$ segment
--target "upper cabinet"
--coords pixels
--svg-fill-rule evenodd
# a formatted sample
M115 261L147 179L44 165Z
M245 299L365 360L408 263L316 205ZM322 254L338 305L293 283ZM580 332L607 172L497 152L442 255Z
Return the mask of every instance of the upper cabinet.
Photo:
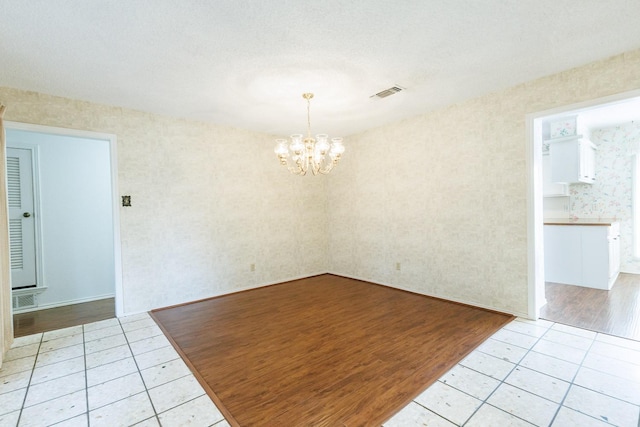
M587 183L592 184L595 180L595 156L596 146L590 141L581 137L569 137L550 141L549 149L549 153L551 165L551 181L558 183Z
M543 197L556 197L567 196L569 195L568 184L564 183L553 182L551 175L551 159L549 153L542 155L542 167L543 189Z
M593 183L595 179L595 154L596 146L584 136L588 134L586 127L577 114L549 120L548 125L548 138L545 142L549 148L550 178L551 183L561 183L567 185L573 183Z

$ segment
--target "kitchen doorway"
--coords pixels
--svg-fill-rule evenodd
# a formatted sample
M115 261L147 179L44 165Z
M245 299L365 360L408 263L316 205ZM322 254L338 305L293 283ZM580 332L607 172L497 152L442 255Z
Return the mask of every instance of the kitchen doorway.
M640 266L633 257L634 233L634 218L631 200L632 185L635 181L631 168L637 147L630 148L622 154L608 148L600 152L600 157L609 149L606 168L596 166L596 180L591 184L567 184L553 188L550 195L548 185L542 184L549 173L548 159L549 141L559 141L550 137L549 121L577 114L586 124L592 137L603 147L612 147L612 141L619 144L614 149L619 151L620 142L629 143L629 129L635 129L640 136L640 91L634 91L527 115L530 142L529 161L530 182L528 199L529 203L529 313L531 318L542 318L588 329L597 330L597 324L615 323L615 316L608 316L608 320L603 320L611 310L637 310L640 319L640 301L630 305L613 305L619 298L614 295L628 295L629 288L622 293L622 287L633 287L640 272ZM609 217L622 223L622 268L624 280L618 279L616 293L605 290L596 298L597 292L574 292L579 291L596 291L588 288L583 289L578 286L545 282L545 259L544 222L550 218L558 218L569 221L602 220ZM627 180L624 197L629 199L623 202L614 199L624 196L617 193L615 189L621 186L613 179L621 179L622 174ZM593 308L586 310L575 309L581 315L558 318L559 313L568 313L580 303ZM610 333L624 329L614 327L608 329L600 328L599 332ZM627 157L623 160L611 157L616 155ZM627 316L636 316L635 311L628 312ZM627 167L625 174L618 170ZM584 265L593 264L585 260Z

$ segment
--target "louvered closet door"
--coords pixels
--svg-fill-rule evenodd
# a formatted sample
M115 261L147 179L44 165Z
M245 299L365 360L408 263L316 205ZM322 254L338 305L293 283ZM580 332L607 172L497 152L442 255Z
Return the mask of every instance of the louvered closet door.
M25 149L7 148L7 174L9 217L9 228L12 289L36 285L35 229L33 193L32 150Z

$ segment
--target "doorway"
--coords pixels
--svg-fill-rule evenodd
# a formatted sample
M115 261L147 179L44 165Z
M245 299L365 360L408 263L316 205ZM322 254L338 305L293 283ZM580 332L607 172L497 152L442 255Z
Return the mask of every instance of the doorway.
M117 182L116 143L115 135L11 122L6 122L7 149L16 149L32 153L34 206L25 219L33 220L35 229L36 283L26 285L14 291L13 313L44 313L74 306L111 303L116 315L122 315L122 283ZM15 301L26 294L33 306L25 309L15 305Z
M529 142L529 163L530 181L528 198L529 260L529 313L531 318L539 318L542 311L544 319L553 313L560 313L569 309L569 305L558 307L563 304L579 304L575 297L566 298L566 303L561 302L560 295L583 289L570 285L556 285L545 282L543 223L546 217L568 218L572 217L587 218L616 217L620 219L622 215L610 209L614 203L598 194L605 185L596 178L595 185L580 184L567 186L563 191L554 191L558 197L543 197L543 181L546 165L543 154L549 130L543 128L544 120L579 114L587 123L595 139L600 138L601 145L610 144L612 133L625 133L625 126L637 126L640 115L640 91L634 91L527 115ZM603 290L604 295L595 296L596 292L578 292L586 298L580 302L587 305L592 304L599 309L579 310L582 315L560 322L588 329L598 329L593 325L610 323L612 319L597 319L616 309L602 304L613 304L618 299L613 292ZM625 191L629 201L625 207L625 227L629 236L633 234L633 217L629 195L632 191L631 154L626 153L625 163L627 184ZM623 274L617 282L622 287L632 286L634 275ZM625 264L623 252L623 272L640 274L640 267L637 272L631 260ZM614 163L608 166L607 179L614 174L623 161L614 159ZM633 239L628 236L625 245L630 260ZM599 332L617 334L612 331L625 329L617 326ZM640 312L626 314L632 318L640 317ZM608 183L611 188L620 187ZM601 171L601 178L605 178Z

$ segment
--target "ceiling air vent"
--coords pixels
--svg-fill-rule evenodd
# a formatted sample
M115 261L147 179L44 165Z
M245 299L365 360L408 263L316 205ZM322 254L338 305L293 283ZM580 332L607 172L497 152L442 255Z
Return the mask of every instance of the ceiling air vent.
M380 98L384 98L390 96L403 90L404 89L398 86L393 86L393 87L386 89L371 96L370 98L376 98L374 97Z

